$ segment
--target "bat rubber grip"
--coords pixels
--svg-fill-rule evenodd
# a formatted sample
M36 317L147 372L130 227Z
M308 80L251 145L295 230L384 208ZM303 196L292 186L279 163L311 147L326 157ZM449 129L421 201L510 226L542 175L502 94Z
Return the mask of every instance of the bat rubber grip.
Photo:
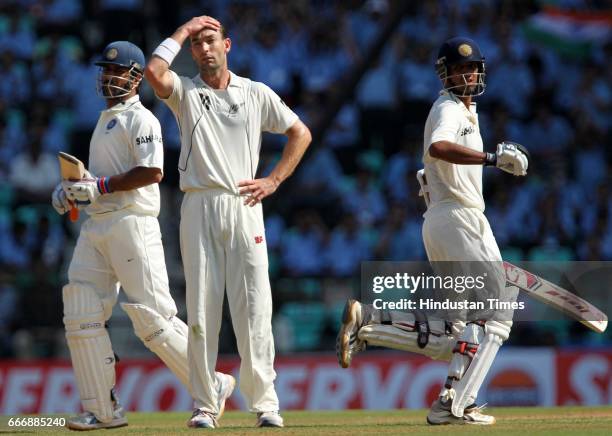
M74 208L71 208L69 213L70 215L70 220L71 222L75 222L78 220L79 216L79 211L76 207L72 207Z

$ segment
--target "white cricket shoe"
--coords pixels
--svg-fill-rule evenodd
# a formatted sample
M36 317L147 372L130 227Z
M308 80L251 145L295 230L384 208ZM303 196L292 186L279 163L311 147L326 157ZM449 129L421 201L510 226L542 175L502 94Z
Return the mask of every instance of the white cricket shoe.
M229 374L217 373L219 376L218 396L218 407L219 411L217 419L220 419L223 414L225 409L226 401L232 394L236 384L235 378Z
M469 424L484 425L492 425L496 423L496 419L494 416L488 415L481 413L484 409L486 405L479 406L475 404L472 404L464 409L464 418L468 420L465 422Z
M226 402L233 392L236 382L235 378L230 375L222 373L216 373L218 378L217 400L219 413L215 416L214 414L202 409L194 409L192 416L187 423L188 427L193 428L215 428L219 427L218 421L224 413Z
M493 425L496 421L495 417L481 413L484 407L473 404L465 408L464 412L464 416L460 418L455 416L451 412L451 401L443 402L441 398L438 398L432 405L427 417L427 423L431 425L463 424L480 425Z
M193 428L214 428L218 427L217 419L214 414L211 413L202 409L194 409L192 416L187 423L188 427Z
M278 427L276 428L284 427L284 423L282 418L278 411L274 411L272 412L261 412L257 414L257 420L256 427Z
M342 316L342 324L336 340L336 352L340 366L343 368L349 368L353 355L366 349L366 341L361 341L358 337L358 332L363 323L362 306L358 301L349 298L344 308Z
M66 427L69 429L82 431L109 428L116 428L126 426L128 425L127 417L125 416L125 412L122 406L114 399L113 420L107 423L100 422L93 413L87 411L66 420Z

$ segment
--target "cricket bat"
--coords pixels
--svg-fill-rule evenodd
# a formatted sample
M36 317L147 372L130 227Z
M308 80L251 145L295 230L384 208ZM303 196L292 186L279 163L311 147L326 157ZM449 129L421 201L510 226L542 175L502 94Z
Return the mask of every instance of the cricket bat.
M576 295L536 275L507 262L504 262L507 282L518 287L521 290L536 299L562 312L580 322L587 327L599 333L603 333L607 329L608 319L606 314L590 303Z
M61 176L63 180L68 180L75 181L84 178L86 174L84 164L77 158L65 152L59 152L58 155ZM73 222L77 221L79 217L79 211L74 205L70 211L70 220Z

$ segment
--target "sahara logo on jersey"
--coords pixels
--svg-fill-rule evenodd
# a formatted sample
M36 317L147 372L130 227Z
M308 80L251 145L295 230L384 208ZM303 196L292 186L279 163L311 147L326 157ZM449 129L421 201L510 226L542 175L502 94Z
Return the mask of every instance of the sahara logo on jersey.
M107 123L106 128L108 130L112 129L116 124L118 119L114 118Z
M152 134L152 135L141 136L137 138L136 139L136 145L138 146L147 143L156 141L157 142L162 142L162 138L161 136L156 134Z
M471 134L475 132L475 130L474 126L471 125L468 127L463 128L460 134L460 136L465 136L469 134Z

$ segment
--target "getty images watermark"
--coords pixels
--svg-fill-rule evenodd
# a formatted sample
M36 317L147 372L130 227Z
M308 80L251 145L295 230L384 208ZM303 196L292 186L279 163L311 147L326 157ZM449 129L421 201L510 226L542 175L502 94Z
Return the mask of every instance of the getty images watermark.
M392 275L377 275L371 278L371 292L376 295L385 293L393 295L388 298L373 298L372 305L377 309L402 310L506 310L523 310L526 304L522 301L504 301L499 298L484 298L481 302L479 298L474 299L474 294L470 291L480 291L480 297L485 290L488 275L486 271L479 275L440 275L421 273L416 275L405 272L397 272ZM454 296L439 300L439 293L434 299L430 293L437 292L452 292L459 294L469 294L471 298L458 299ZM414 296L419 290L422 294L417 298L409 298L403 296L407 293ZM428 291L429 295L422 295Z
M361 301L381 310L390 310L435 312L437 316L447 319L459 318L469 320L489 319L491 315L502 319L520 321L547 321L573 318L582 322L599 323L602 327L612 309L612 262L474 262L363 262L361 269Z

